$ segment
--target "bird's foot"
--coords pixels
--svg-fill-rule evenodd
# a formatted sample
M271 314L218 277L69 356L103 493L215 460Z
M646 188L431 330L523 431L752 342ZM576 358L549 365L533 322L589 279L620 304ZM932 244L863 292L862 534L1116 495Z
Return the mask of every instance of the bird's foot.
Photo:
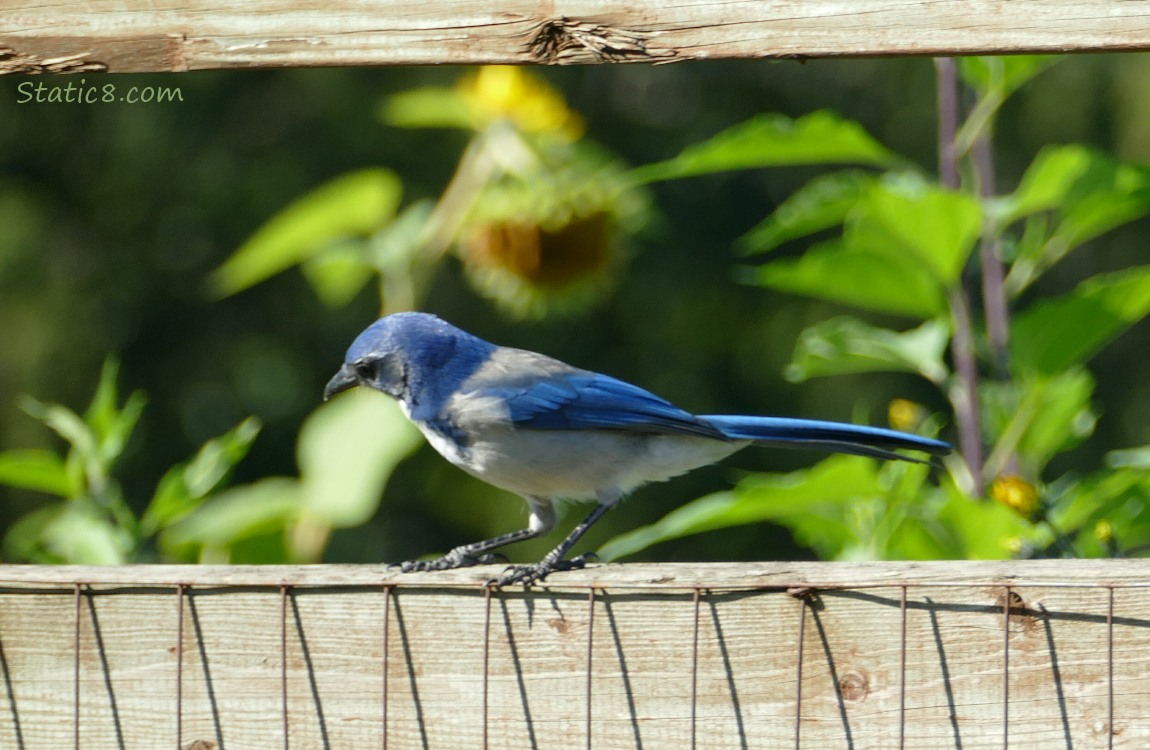
M508 567L501 576L488 581L489 586L499 587L517 584L521 584L526 587L543 580L552 572L560 572L572 570L583 569L589 561L597 561L598 557L593 553L586 553L568 560L550 560L546 558L540 562L532 565L514 566Z
M472 554L462 548L456 548L441 557L429 560L420 560L406 561L389 565L389 569L398 567L402 573L445 570L489 564L500 562L506 562L506 558L496 553L478 554Z

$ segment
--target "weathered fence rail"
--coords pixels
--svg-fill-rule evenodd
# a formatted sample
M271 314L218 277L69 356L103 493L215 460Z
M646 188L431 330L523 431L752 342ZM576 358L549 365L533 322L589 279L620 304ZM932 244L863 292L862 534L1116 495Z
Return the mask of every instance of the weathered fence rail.
M1125 0L858 0L691 0L671 4L655 0L479 3L463 0L414 3L395 0L332 0L320 3L297 0L267 0L257 3L223 3L218 0L157 0L147 4L83 0L35 1L3 4L0 14L0 72L103 70L115 72L152 72L244 67L523 63L670 62L697 59L966 54L1150 49L1150 14L1142 3Z
M555 575L546 587L492 591L481 585L495 568L400 576L378 566L246 567L2 567L0 577L0 748L253 748L651 748L1148 747L1150 736L1150 564L1142 560L848 564L810 563L614 565Z

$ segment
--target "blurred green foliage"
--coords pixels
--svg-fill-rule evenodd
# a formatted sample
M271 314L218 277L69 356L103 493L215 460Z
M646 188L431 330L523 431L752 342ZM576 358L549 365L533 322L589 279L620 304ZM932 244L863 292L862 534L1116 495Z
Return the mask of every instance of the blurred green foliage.
M107 361L91 404L82 417L60 404L46 404L25 396L24 410L60 435L69 446L64 458L49 450L16 450L0 453L0 484L56 495L61 499L26 514L9 527L2 543L7 559L43 563L110 564L151 561L260 562L319 562L332 529L362 525L376 509L383 487L397 463L417 447L418 433L393 403L364 394L327 404L314 412L301 427L298 446L299 478L267 477L245 485L226 487L234 467L244 458L260 430L259 420L248 418L227 433L205 443L192 459L166 470L138 518L112 472L143 411L145 398L138 390L118 406L117 363Z
M421 437L395 404L372 394L361 393L320 406L302 425L297 446L298 477L265 477L248 484L225 489L161 536L168 558L218 562L268 563L273 562L313 563L321 561L332 530L363 525L376 512L383 489L398 463L415 449Z
M159 538L159 556L169 557L163 539L169 528L183 523L224 484L235 465L245 456L260 427L257 420L247 419L225 434L204 444L194 457L165 471L141 516L137 517L113 471L145 407L145 397L136 390L120 405L117 384L118 364L106 360L93 400L82 416L62 405L41 402L26 396L22 402L26 412L58 434L69 446L64 457L48 450L0 452L0 484L47 493L60 499L23 516L7 529L2 544L7 559L44 563L115 564L156 559Z
M657 523L612 539L601 551L610 560L668 539L752 522L771 521L790 527L797 540L831 559L970 558L1033 555L1130 554L1150 549L1150 533L1140 513L1118 513L1120 506L1150 504L1146 472L1137 466L1048 477L1050 460L1090 437L1096 425L1093 376L1084 365L1105 345L1150 313L1150 265L1091 275L1066 294L1023 301L1024 290L1086 240L1150 213L1149 170L1076 145L1045 148L1024 172L1016 191L1000 197L980 189L993 165L988 150L975 154L980 138L989 143L997 113L1010 94L1057 61L1051 57L967 58L959 66L976 99L953 138L956 156L970 155L963 184L951 187L904 163L878 174L853 170L821 175L797 191L739 242L744 255L772 252L788 241L841 225L843 234L812 246L798 258L775 260L743 271L744 281L770 289L813 296L875 313L891 313L916 321L915 329L892 329L845 316L814 323L802 332L786 376L794 380L858 372L910 372L923 376L947 396L961 435L964 418L976 440L961 442L939 482L930 482L925 466L876 468L873 461L836 456L788 476L749 474L733 490L703 497L676 510ZM968 371L991 376L972 383L957 361L963 354L958 332L972 327L965 273L971 266L981 274L984 311ZM819 133L825 162L868 161L856 145L867 142L853 122ZM736 140L724 134L690 148L692 174L727 170L736 159L723 152ZM936 432L946 417L911 412L908 420L892 408L894 427ZM780 147L771 164L806 163L809 149ZM996 323L1008 340L994 340Z
M974 94L957 141L967 149L993 127L998 183L1018 186L1006 195L983 197L969 180L960 191L944 190L922 166L935 162L934 78L927 60L712 63L654 68L603 66L533 71L410 69L236 72L119 79L184 87L185 105L16 106L14 79L0 89L0 326L7 334L0 370L0 521L7 559L145 559L374 561L404 559L504 531L520 522L522 503L456 471L420 444L384 398L348 397L316 410L320 392L352 337L380 312L420 306L494 341L535 349L637 382L694 411L781 414L874 422L888 410L900 428L938 431L952 412L950 293L963 276L967 258L988 233L998 238L1012 313L1005 373L987 340L978 339L987 485L1001 502L975 501L959 463L936 484L923 468L836 457L812 466L802 453L744 452L730 464L750 473L726 493L731 468L714 467L639 492L592 531L591 545L670 514L607 552L681 559L1135 553L1146 533L1146 448L1112 449L1145 443L1150 398L1136 383L1146 348L1144 261L1145 57L1124 55L967 61L962 72ZM125 380L151 398L129 397L102 426L55 406L15 407L21 392L62 404L83 403L108 352L119 352ZM548 538L512 550L516 559L537 556L555 542ZM23 526L52 512L82 524ZM266 427L254 438L252 414Z

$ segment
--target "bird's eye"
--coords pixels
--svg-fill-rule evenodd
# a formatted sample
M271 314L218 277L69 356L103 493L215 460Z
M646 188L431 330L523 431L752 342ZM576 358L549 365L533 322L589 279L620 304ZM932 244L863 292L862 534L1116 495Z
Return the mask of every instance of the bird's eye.
M352 365L358 377L363 380L371 380L375 378L378 370L378 365L375 361L369 360L361 360Z

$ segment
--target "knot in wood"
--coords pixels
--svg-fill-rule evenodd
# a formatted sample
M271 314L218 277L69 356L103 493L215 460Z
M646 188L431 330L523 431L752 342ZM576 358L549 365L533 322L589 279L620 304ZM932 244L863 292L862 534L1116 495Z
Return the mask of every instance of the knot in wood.
M184 746L181 750L214 750L217 746L215 742L206 740L196 740Z
M868 677L864 674L856 671L852 671L845 674L839 681L839 690L844 700L851 701L860 701L865 699L869 694L870 690Z
M561 17L543 21L538 27L528 44L528 53L538 62L546 64L568 64L610 62L630 62L649 61L674 57L676 52L672 50L651 51L647 48L648 33L617 28Z

